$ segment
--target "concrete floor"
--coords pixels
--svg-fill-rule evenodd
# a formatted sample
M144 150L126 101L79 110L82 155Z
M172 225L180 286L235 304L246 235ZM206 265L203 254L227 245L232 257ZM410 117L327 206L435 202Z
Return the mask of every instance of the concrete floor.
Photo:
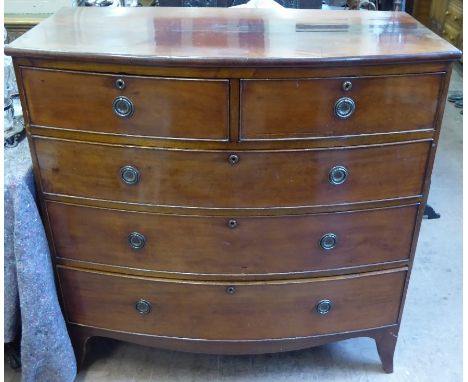
M292 382L305 381L377 381L418 382L462 381L462 148L462 114L449 102L445 111L441 136L433 174L429 203L443 216L439 220L423 220L421 232L395 356L395 372L389 375L383 373L374 343L371 339L359 338L301 351L261 356L216 356L189 354L155 349L104 339L93 339L85 368L77 377L79 382L104 381L189 381L193 382L244 381ZM462 66L456 66L449 90L462 90ZM13 371L5 366L5 381L20 381L20 372Z

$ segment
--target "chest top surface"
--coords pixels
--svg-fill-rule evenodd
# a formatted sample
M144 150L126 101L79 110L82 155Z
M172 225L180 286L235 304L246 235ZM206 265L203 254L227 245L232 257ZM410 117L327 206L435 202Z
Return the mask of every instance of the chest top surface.
M194 8L84 8L64 8L16 40L4 50L11 56L71 59L84 61L105 62L125 61L137 64L176 65L273 66L298 65L314 66L351 61L355 64L455 59L461 55L458 50L405 13L398 12L345 11L248 9Z

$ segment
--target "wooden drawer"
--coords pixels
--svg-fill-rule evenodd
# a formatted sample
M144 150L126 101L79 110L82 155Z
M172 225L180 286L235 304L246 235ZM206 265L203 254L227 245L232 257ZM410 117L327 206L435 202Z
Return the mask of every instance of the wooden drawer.
M170 206L186 206L212 208L262 208L288 206L299 207L303 206L345 203L420 195L431 141L355 148L286 151L244 151L238 153L239 163L232 165L229 160L231 153L224 151L200 151L140 148L86 143L36 137L34 140L40 169L43 192L109 200ZM343 184L334 185L329 182L329 173L338 165L346 166L349 176ZM132 185L125 184L121 178L121 171L130 164L140 172L139 183Z
M31 125L37 125L67 129L113 134L166 138L216 140L227 140L229 136L228 120L229 112L229 80L166 79L162 78L99 74L22 68L23 84L27 100ZM133 115L125 118L120 117L114 112L113 103L116 98L123 96L130 100L134 107ZM120 79L124 81L124 89L118 89L115 82Z
M443 74L435 74L376 77L323 78L292 80L241 80L241 127L240 136L242 140L259 140L358 135L398 132L422 129L433 129L434 121ZM355 110L348 119L341 119L335 116L334 106L337 101L345 97L352 99L355 104ZM343 90L343 84L347 81L351 82L352 88L348 91Z
M57 256L61 258L140 269L191 275L234 275L240 276L262 274L300 274L312 271L343 268L408 259L417 210L417 206L398 207L363 211L275 217L235 217L236 228L229 228L229 217L178 216L131 212L47 202L47 209L51 224ZM326 250L321 247L321 237L331 233L335 234L336 246ZM129 243L130 238L136 239L133 248Z
M170 281L166 279L140 278L77 270L70 268L58 267L59 280L65 304L65 312L68 322L113 330L162 336L218 340L249 340L308 336L378 327L397 323L398 315L407 271L401 269L357 275L325 278L304 279L293 282L255 282L231 284L211 282ZM331 300L332 307L328 314L321 315L316 310L316 305L323 300ZM136 309L136 303L142 299L152 304L149 314L141 314Z

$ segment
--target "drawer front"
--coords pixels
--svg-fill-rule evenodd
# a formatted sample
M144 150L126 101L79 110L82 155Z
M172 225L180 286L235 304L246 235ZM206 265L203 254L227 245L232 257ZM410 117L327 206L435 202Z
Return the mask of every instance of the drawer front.
M219 140L227 140L229 136L228 128L229 100L229 81L224 80L169 79L145 77L96 74L23 68L22 73L31 124L68 129L103 133L167 138ZM123 116L128 112L130 116Z
M232 156L229 152L176 150L141 148L82 143L44 138L34 138L41 174L43 191L51 193L119 201L171 206L187 206L213 208L244 208L289 206L293 207L365 201L417 195L421 194L430 142L359 148L268 152L264 151L239 151L237 164L231 164ZM331 184L330 175L335 181L345 180L342 184ZM123 180L138 183L129 185Z
M174 273L216 275L239 275L302 273L312 271L343 268L408 259L417 210L417 206L412 206L363 211L296 216L266 217L225 217L175 216L112 210L48 202L47 207L58 257L81 261Z
M300 80L242 80L241 85L241 140L259 140L338 136L385 133L423 129L432 129L443 75L438 74L379 77L337 78ZM335 115L335 104L341 99L340 118ZM350 99L354 104L354 112L348 100L343 99ZM350 91L342 89L351 86Z
M59 279L65 303L66 316L69 322L114 330L164 336L218 340L249 340L308 336L378 327L396 323L407 271L399 270L379 274L373 273L343 277L306 279L292 283L274 282L241 283L235 284L170 281L162 279L124 277L103 273L98 273L58 267ZM331 301L331 309L327 314L327 305L323 300ZM318 313L316 308L320 301L323 315Z

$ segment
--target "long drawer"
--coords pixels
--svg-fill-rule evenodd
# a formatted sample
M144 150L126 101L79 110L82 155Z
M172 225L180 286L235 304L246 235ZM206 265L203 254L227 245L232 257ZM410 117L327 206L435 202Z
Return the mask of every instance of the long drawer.
M352 267L408 259L418 206L397 207L354 212L272 217L230 217L176 216L113 210L65 204L47 201L47 209L53 234L54 246L60 258L139 269L191 275L236 275L299 274L314 271Z
M182 206L216 208L244 208L295 207L355 202L420 195L431 141L353 148L287 151L244 151L234 154L224 151L200 151L140 148L86 143L36 137L34 141L40 169L43 192L109 200L170 206Z
M229 80L172 79L123 75L97 74L77 72L34 69L23 68L21 72L29 110L29 116L32 125L37 125L67 129L112 134L166 138L216 140L226 140L229 136L228 118L229 114Z
M436 73L424 75L415 75L375 77L351 77L286 80L241 80L241 140L282 139L387 133L425 129L433 129L434 117L436 112L443 74Z
M305 279L294 282L256 282L235 284L171 281L164 279L139 278L65 268L58 266L59 280L65 304L65 313L69 322L114 330L163 336L220 340L250 340L270 338L284 338L308 336L378 327L397 323L398 316L407 270L400 269L378 273L325 278Z

